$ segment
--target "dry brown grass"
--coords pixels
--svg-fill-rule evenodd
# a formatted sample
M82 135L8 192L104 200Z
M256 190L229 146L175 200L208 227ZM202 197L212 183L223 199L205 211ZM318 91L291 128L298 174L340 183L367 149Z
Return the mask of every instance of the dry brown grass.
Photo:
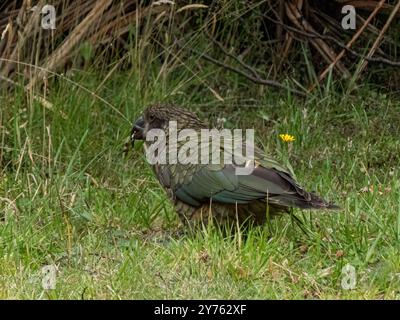
M0 77L3 87L11 88L15 80L23 78L27 89L32 89L37 84L46 84L48 75L47 71L61 71L70 68L76 52L84 42L88 43L95 49L97 59L111 61L119 59L122 51L129 51L128 38L129 31L135 28L135 41L143 47L151 42L159 51L166 50L152 37L154 29L162 25L173 31L174 39L169 40L177 44L185 40L186 35L197 30L210 36L207 48L217 48L215 40L232 39L225 45L232 45L234 35L224 35L220 30L229 23L236 23L240 26L240 20L251 12L265 27L268 46L264 47L266 57L263 61L262 73L248 74L239 72L250 80L265 85L283 86L274 81L281 80L288 69L295 67L298 59L299 43L304 44L309 48L312 58L311 64L318 75L313 83L304 84L302 79L293 80L310 91L317 87L332 70L337 78L361 78L361 74L368 74L367 62L374 62L399 68L400 62L396 62L399 44L392 40L388 34L395 25L396 19L400 14L400 2L392 4L385 1L321 1L305 0L273 1L250 1L236 12L234 2L222 4L181 1L144 1L140 2L133 0L119 1L105 0L58 0L53 2L57 12L56 30L45 30L40 27L42 0L35 1L25 0L17 2L9 0L0 4ZM352 33L341 30L340 8L347 3L357 8L358 30ZM235 47L230 53L232 57L242 55L248 61L255 61L254 51L249 48L240 53ZM184 45L173 48L177 55L192 49L190 41ZM240 70L214 59L207 59L232 72ZM256 70L251 62L247 65L241 63L242 70ZM244 46L245 37L234 42L237 47ZM356 70L352 69L355 62L360 63L361 67ZM224 51L219 50L219 57L224 56L229 58ZM367 46L368 55L362 55ZM226 19L231 13L234 19ZM208 55L199 55L206 59ZM333 9L326 9L327 4ZM107 51L107 56L101 56ZM257 69L261 67L258 61Z

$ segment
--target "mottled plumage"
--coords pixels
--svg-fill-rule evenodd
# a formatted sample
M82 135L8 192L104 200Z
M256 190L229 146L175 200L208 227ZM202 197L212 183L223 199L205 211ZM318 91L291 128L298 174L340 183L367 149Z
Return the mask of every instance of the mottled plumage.
M289 207L296 207L304 209L332 209L337 208L316 195L301 188L291 175L289 171L273 159L265 155L263 151L252 145L255 159L255 168L250 175L237 175L233 164L224 164L222 159L219 164L153 164L153 169L159 181L167 192L181 220L185 223L207 222L210 217L220 222L228 221L247 222L258 224L265 222L268 217L283 212L287 212ZM198 131L208 128L206 124L190 111L171 105L156 104L147 108L142 117L137 120L132 129L132 140L146 140L146 135L149 130L156 128L161 129L168 134L168 127L169 121L177 121L177 131L189 128ZM209 149L210 154L214 152L224 153L223 144L217 149ZM150 142L145 141L145 148L149 147ZM177 150L181 147L182 143L177 142ZM166 148L174 147L168 144L168 136Z

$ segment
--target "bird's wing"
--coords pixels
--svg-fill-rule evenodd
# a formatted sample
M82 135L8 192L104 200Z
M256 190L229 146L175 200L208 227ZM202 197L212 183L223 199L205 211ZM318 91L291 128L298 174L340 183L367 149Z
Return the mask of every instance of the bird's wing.
M164 172L168 172L167 176L174 194L178 199L193 206L197 206L212 199L214 201L230 204L245 204L257 199L263 199L269 196L271 197L271 203L275 202L281 204L281 200L279 197L285 196L287 198L294 197L298 197L300 189L291 177L287 170L274 160L266 157L261 150L254 148L255 168L249 175L237 175L235 165L231 164L224 164L222 154L224 150L222 146L219 150L212 150L212 152L220 152L222 160L217 164L196 164L184 165L180 164L168 165L164 166ZM248 160L245 156L243 160Z

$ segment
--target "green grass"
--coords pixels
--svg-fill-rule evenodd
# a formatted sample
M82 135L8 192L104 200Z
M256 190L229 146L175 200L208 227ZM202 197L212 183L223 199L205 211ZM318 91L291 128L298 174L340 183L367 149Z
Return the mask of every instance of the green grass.
M209 70L189 81L187 75L164 76L155 68L147 72L150 81L143 81L132 73L113 75L104 83L90 72L76 72L73 79L101 96L115 107L119 113L92 95L65 81L55 82L47 98L53 105L50 110L20 91L0 95L0 163L0 298L103 299L165 298L300 299L309 298L360 299L400 298L400 178L398 168L400 157L400 99L366 88L351 96L328 90L300 101L289 95L277 95L256 86L247 89L238 78L232 77L222 87L210 80L216 71ZM225 127L255 128L257 140L268 153L285 162L290 162L301 184L335 202L344 209L339 212L323 212L295 211L309 231L308 236L287 216L272 220L269 224L251 229L247 235L237 233L227 237L213 227L192 234L176 235L182 228L176 215L145 161L139 145L126 158L121 151L130 130L130 123L149 102L169 100L190 108L215 125L218 117L226 117ZM41 270L44 265L54 265L58 268L56 290L43 290ZM341 287L342 269L348 263L356 268L357 281L354 290L345 290ZM290 149L277 138L280 133L291 133L297 138ZM225 100L218 100L216 93Z

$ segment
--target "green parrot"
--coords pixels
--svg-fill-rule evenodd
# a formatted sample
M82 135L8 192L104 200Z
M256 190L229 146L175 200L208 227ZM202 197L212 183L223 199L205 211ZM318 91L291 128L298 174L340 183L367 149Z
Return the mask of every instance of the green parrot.
M158 180L165 190L182 222L191 225L201 223L207 224L212 219L220 223L228 222L262 224L270 217L287 212L292 207L304 209L339 209L336 205L328 202L313 193L305 191L295 180L287 169L273 159L269 157L252 143L247 141L239 143L242 148L251 151L253 155L251 159L241 153L238 157L240 164L223 160L222 155L232 155L234 160L237 154L235 147L227 151L226 144L198 144L200 150L197 154L208 154L211 159L214 154L219 152L221 156L219 163L198 161L186 162L176 160L172 161L152 161L152 168ZM188 128L201 135L202 130L208 129L206 123L199 119L195 113L174 105L162 104L155 104L150 106L144 111L143 115L136 120L131 131L131 140L133 145L135 140L144 140L144 148L148 153L156 141L160 142L156 154L167 154L169 150L176 150L178 154L188 140L171 139L170 121L175 123L177 135ZM150 134L161 131L166 135L162 138L156 139ZM238 168L246 169L250 164L253 166L244 174L238 174Z

